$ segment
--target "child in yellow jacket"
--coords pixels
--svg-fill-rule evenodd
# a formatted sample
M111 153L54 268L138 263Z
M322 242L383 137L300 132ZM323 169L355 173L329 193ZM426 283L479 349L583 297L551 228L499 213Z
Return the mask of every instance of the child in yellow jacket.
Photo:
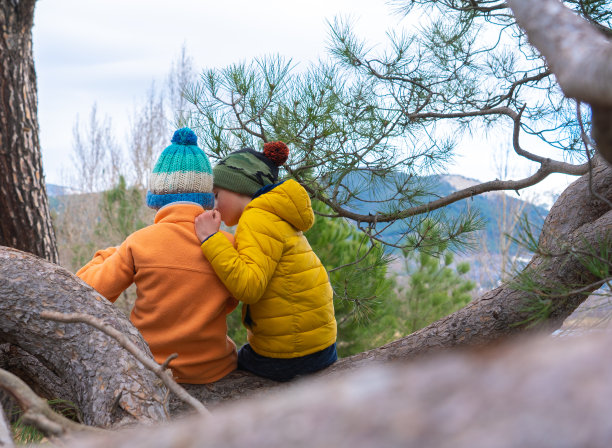
M98 251L92 260L77 272L78 276L113 303L131 283L136 283L137 295L130 319L148 344L156 361L161 364L174 352L179 356L169 364L177 382L198 384L214 382L237 368L237 357L235 344L227 335L226 315L234 309L238 303L219 279L207 260L203 258L193 229L195 217L214 205L211 167L207 156L197 145L197 137L189 128L175 131L171 144L161 154L150 177L146 205L158 211L153 224L130 235L120 246ZM218 234L231 245L234 239L229 233Z
M308 374L329 366L337 359L336 344L336 324L333 305L333 293L326 270L311 248L304 234L314 223L314 215L308 193L294 179L277 183L278 169L287 159L289 150L283 142L270 142L265 144L263 154L250 148L232 152L218 163L213 170L214 191L217 201L216 208L197 217L195 223L196 233L202 242L201 249L215 271L234 297L243 302L243 323L246 327L248 343L238 351L238 367L277 381L287 381L298 375ZM235 248L219 231L221 221L230 226L237 225L235 236Z

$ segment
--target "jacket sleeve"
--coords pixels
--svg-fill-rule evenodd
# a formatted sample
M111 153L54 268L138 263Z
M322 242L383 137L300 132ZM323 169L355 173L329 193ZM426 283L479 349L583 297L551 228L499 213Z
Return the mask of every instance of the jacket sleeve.
M221 280L233 296L247 304L256 303L263 295L282 255L284 246L282 237L272 222L258 215L249 217L246 212L237 229L235 237L236 248L219 232L205 241L201 247L204 254Z
M118 298L121 293L131 285L134 279L134 263L127 242L124 242L120 247L112 247L96 252L92 260L75 273L80 278L113 303Z

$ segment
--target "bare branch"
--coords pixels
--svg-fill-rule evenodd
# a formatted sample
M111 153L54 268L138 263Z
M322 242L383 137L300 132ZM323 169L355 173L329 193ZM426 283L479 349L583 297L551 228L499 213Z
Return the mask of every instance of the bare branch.
M501 0L442 0L435 3L440 3L444 6L452 10L462 12L474 12L483 13L487 15L494 12L507 9L507 5L505 1ZM391 3L396 3L398 10L408 13L413 4L427 4L432 2L429 0L412 0L408 2L404 0L395 0Z
M33 425L48 437L62 437L75 432L82 432L99 433L105 431L101 429L80 424L66 418L52 410L47 401L41 398L32 391L28 385L19 378L6 370L0 369L0 387L11 395L16 401L23 411L23 419L24 423ZM0 437L0 444L2 440Z
M231 105L234 115L240 126L238 129L246 131L250 135L257 137L261 139L265 142L266 141L265 137L262 133L258 133L252 130L248 127L248 124L256 120L257 116L250 118L247 122L243 122L241 115L244 110L240 111L236 108L242 98L234 99L234 92L232 92L232 100Z
M169 356L168 357L161 366L160 366L162 370L166 370L168 367L170 362L178 357L178 353L174 353Z
M68 323L85 323L101 331L114 339L124 348L128 351L149 370L155 373L172 392L195 409L198 413L204 416L210 415L210 412L198 401L191 396L178 384L174 380L165 368L171 357L162 365L157 364L155 361L145 354L121 332L93 317L82 313L69 313L65 314L56 312L44 311L40 313L41 318Z
M364 215L352 212L341 207L336 203L318 195L310 186L303 184L304 188L318 199L325 203L337 213L336 217L345 217L360 222L370 223L379 222L388 222L407 218L436 210L460 200L479 195L491 191L512 190L517 191L535 185L553 173L563 173L575 175L584 174L588 171L588 163L581 165L573 165L548 159L543 159L540 168L532 175L519 180L497 180L486 182L463 189L441 198L424 204L393 213L384 213Z
M516 153L521 156L540 164L553 161L549 159L535 155L521 148L519 141L519 137L521 126L521 118L525 107L524 105L518 113L508 107L500 107L452 113L439 113L431 112L406 115L412 120L419 119L437 118L440 119L463 118L493 115L506 115L514 121L513 144ZM556 165L555 172L574 175L581 175L586 173L586 165L575 165L563 162L554 162Z
M507 93L497 98L495 102L489 105L489 107L493 107L511 98L516 90L521 86L530 82L534 82L539 81L550 76L553 73L547 69L532 76L526 76L513 82L509 88Z

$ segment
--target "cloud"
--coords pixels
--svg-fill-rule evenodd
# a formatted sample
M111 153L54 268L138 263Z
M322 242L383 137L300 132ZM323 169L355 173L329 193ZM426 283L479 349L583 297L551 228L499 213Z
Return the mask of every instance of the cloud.
M234 0L224 2L193 0L39 0L36 5L33 34L35 64L38 78L39 102L39 117L44 166L48 182L60 183L60 167L69 165L73 128L76 116L86 117L95 102L101 115L108 115L119 129L126 124L135 102L144 97L153 80L163 83L172 63L184 44L198 70L220 67L266 55L281 54L299 64L314 61L325 52L328 29L326 21L339 14L349 14L357 19L360 32L375 41L381 40L388 25L396 23L398 18L392 18L385 0L268 0L264 1Z

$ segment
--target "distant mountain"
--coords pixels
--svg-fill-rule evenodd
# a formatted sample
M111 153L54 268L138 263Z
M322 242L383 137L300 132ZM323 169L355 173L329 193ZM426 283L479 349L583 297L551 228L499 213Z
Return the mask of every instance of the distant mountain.
M509 194L500 191L486 193L458 201L431 213L444 222L455 219L468 210L478 213L484 222L484 229L471 235L474 241L476 250L459 253L455 257L456 262L465 261L469 263L470 270L467 276L477 284L479 291L488 290L498 286L503 266L511 269L523 267L530 257L525 250L519 251L516 242L509 245L508 253L502 255L502 242L507 242L504 232L498 223L505 214L510 214L517 210L526 215L530 223L530 227L537 238L545 218L549 211L546 207L535 205L516 197L513 193ZM373 213L377 210L391 211L404 209L440 198L480 183L479 181L458 175L442 175L410 178L402 173L387 176L373 184L366 176L356 175L343 179L343 184L349 188L352 193L364 201L358 203L354 200L349 201L350 205L360 213L364 214ZM407 224L397 221L382 232L382 239L395 243L401 236ZM408 183L411 190L421 193L401 202L395 197L398 187ZM400 258L390 264L390 271L402 276L405 269ZM509 265L513 260L514 266Z
M447 207L449 215L459 214L468 207L477 210L486 224L484 231L489 251L498 252L497 243L500 237L499 221L503 218L503 213L520 213L526 216L534 232L538 235L549 209L541 205L534 204L516 197L514 194L510 195L503 191L495 191L486 193L460 201ZM438 192L445 195L479 184L481 182L457 175L440 175Z
M48 183L46 185L47 191L47 195L50 197L62 196L64 195L77 193L77 191L76 190L69 187L62 186L54 184Z
M458 175L440 175L411 178L404 173L396 173L374 183L364 175L356 174L348 176L342 181L361 201L353 199L349 201L350 206L360 213L364 214L373 213L377 210L388 211L399 210L426 203L480 183L479 181ZM485 223L484 235L478 235L479 240L484 236L489 252L498 254L501 231L498 222L504 214L514 210L519 210L527 216L533 230L539 232L549 209L528 202L500 191L501 192L490 192L458 201L431 213L442 220L452 220L469 210L478 212ZM384 240L392 242L397 240L405 229L406 223L396 222L381 233ZM397 190L400 185L409 185L417 194L410 198L401 200L395 197Z
M74 189L68 187L47 183L46 185L47 193L49 201L49 205L52 210L58 210L60 206L60 202L59 198L62 196L79 193Z

